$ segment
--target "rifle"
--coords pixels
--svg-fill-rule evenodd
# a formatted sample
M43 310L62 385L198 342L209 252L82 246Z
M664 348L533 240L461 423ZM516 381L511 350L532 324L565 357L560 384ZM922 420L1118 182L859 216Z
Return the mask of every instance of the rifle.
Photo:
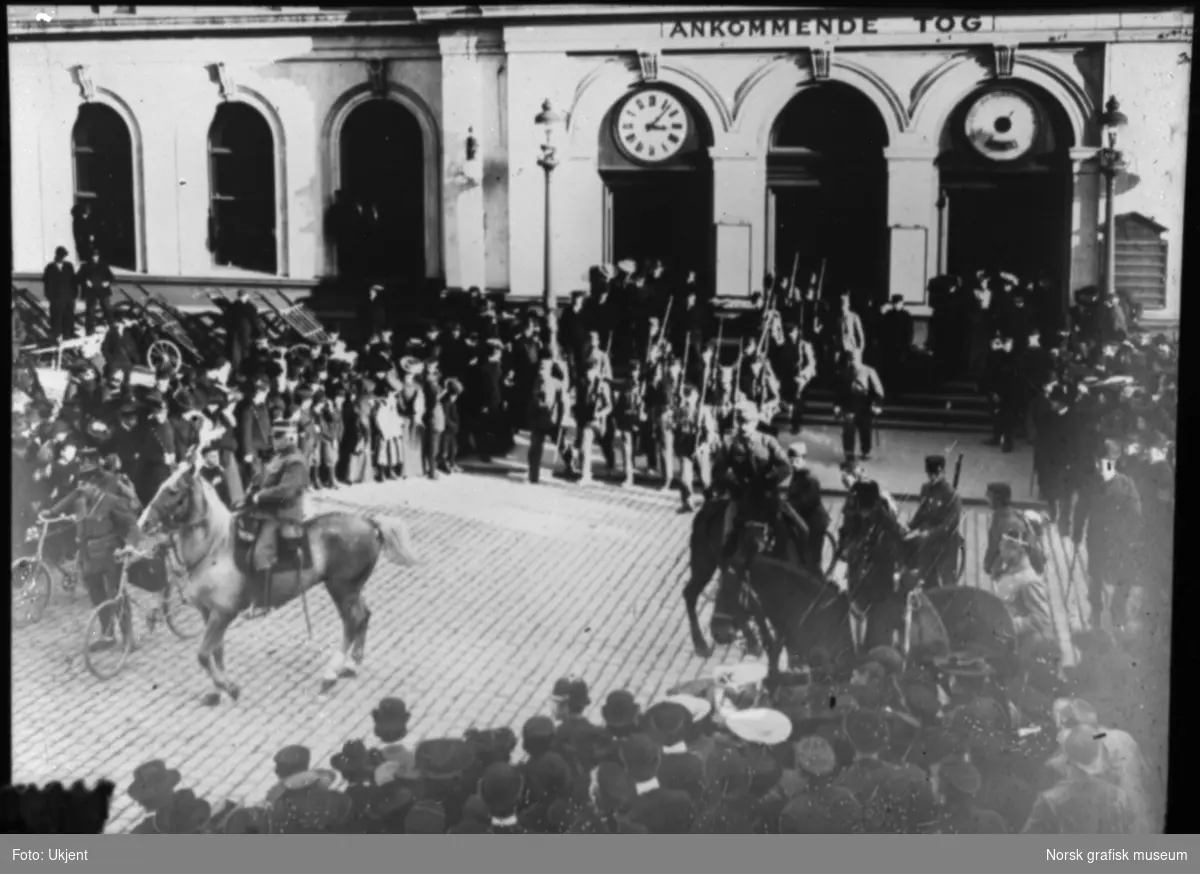
M734 403L740 402L741 388L741 369L743 358L743 340L739 337L739 349L734 372Z
M665 337L672 309L674 299L672 296L668 301L665 311L663 320L657 338L655 338L655 342L660 345Z
M963 462L964 457L963 453L960 452L957 457L954 474L953 482L952 484L955 490L957 490L959 484Z

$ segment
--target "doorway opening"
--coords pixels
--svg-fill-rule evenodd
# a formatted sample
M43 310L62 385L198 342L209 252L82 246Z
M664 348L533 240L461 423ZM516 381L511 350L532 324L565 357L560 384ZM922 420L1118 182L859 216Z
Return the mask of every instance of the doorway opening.
M849 289L855 308L871 307L886 298L888 277L887 219L887 170L883 151L887 143L887 127L873 103L856 89L842 83L828 82L802 88L779 115L772 133L768 162L766 267L777 276L789 277L795 263L798 284L804 284L824 268L824 294L828 296Z
M331 218L339 275L376 282L419 281L425 276L425 197L424 161L437 159L423 154L422 132L416 117L400 103L383 98L370 100L354 109L344 123L340 140L341 188L335 195Z

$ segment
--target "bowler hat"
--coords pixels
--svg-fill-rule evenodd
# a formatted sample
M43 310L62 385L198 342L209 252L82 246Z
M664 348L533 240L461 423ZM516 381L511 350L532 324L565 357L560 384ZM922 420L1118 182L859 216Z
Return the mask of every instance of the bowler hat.
M282 781L292 775L308 771L311 760L311 752L306 746L292 745L282 748L274 757L276 773Z
M564 702L574 710L584 710L591 702L588 686L584 680L574 677L563 677L556 681L552 693L553 697Z
M521 797L523 782L521 775L516 769L507 763L498 762L490 765L485 769L479 783L479 795L492 813L507 813L516 808Z
M640 710L639 706L631 693L625 690L620 690L609 693L601 710L602 716L608 728L626 728L636 725Z
M631 777L638 782L648 781L656 775L661 762L662 751L660 746L646 734L637 733L623 740L620 745L620 757Z
M683 741L692 723L691 713L680 703L664 701L655 704L648 709L642 718L642 727L647 735L664 747L672 746Z
M167 800L181 780L181 772L175 769L167 769L163 760L155 759L142 764L135 769L133 780L126 791L139 805L148 810L153 811Z
M376 709L371 713L375 726L375 735L386 743L396 743L407 735L407 727L410 716L404 701L397 698L386 698L381 700Z
M471 765L474 759L471 749L464 740L456 738L439 738L422 741L418 746L416 752L417 765L422 775L429 779L440 780L451 779L460 775Z
M370 755L365 744L362 740L345 741L342 751L333 755L330 760L330 764L350 783L363 782L367 780L373 772L373 768Z

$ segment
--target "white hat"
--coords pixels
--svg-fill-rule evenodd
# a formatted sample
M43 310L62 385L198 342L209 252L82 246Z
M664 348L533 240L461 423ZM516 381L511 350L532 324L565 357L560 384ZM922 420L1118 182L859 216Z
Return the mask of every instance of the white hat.
M679 704L686 708L694 721L700 721L709 715L712 709L712 704L710 700L687 694L669 695L662 700L666 702L671 702Z
M766 664L757 662L749 662L736 665L718 667L714 669L713 678L717 685L729 688L738 688L760 684L767 677L768 671Z
M786 715L770 708L753 708L748 710L733 712L725 715L725 723L733 734L745 741L767 745L781 744L789 739L793 729L791 721Z

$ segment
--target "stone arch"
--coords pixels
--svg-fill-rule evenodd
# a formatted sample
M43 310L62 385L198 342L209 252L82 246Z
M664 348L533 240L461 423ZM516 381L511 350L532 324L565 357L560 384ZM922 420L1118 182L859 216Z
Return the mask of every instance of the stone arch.
M134 232L135 236L135 252L137 272L145 272L147 264L146 248L143 149L143 138L140 124L131 106L118 94L107 87L97 86L88 99L80 99L76 106L87 103L99 103L113 110L124 122L129 132L131 142ZM68 126L68 137L73 137L74 121Z
M914 89L911 112L911 129L930 143L938 143L951 115L964 99L983 84L1007 81L993 79L991 70L976 53L963 53L955 56L942 63L919 81ZM1018 50L1010 81L1024 82L1035 86L1054 100L1069 124L1069 131L1061 131L1071 136L1070 148L1086 145L1093 137L1096 110L1092 100L1083 87L1066 73L1045 59Z
M322 211L333 202L334 192L340 187L342 177L341 152L342 130L351 113L364 103L381 98L396 102L414 116L421 130L423 155L423 181L425 273L427 277L440 277L442 270L441 196L442 158L439 127L432 112L424 100L412 90L394 81L388 81L386 93L381 96L366 82L343 93L334 103L326 117L321 134L324 156ZM326 269L331 272L335 269L332 244L325 242Z
M271 132L273 143L276 225L276 275L283 277L290 275L287 198L288 194L287 175L287 144L285 128L276 106L258 91L241 85L236 85L222 98L214 102L206 130L210 130L217 109L222 102L240 102L256 110L265 120Z
M810 71L797 66L795 56L782 56L768 63L758 70L739 87L735 100L734 115L734 130L745 135L747 148L753 154L765 154L769 147L771 133L780 114L796 94L797 88L816 82ZM889 144L893 144L908 125L908 114L901 99L882 77L857 62L835 56L831 60L830 79L849 86L860 92L874 104L887 130Z
M637 63L619 59L611 59L601 64L585 77L577 88L567 116L567 150L570 157L595 159L600 127L612 107L627 93L643 81L637 71ZM711 147L730 128L732 117L722 98L711 83L694 71L665 59L659 65L658 83L670 86L685 94L699 109L703 117L698 120L711 136L707 144Z

